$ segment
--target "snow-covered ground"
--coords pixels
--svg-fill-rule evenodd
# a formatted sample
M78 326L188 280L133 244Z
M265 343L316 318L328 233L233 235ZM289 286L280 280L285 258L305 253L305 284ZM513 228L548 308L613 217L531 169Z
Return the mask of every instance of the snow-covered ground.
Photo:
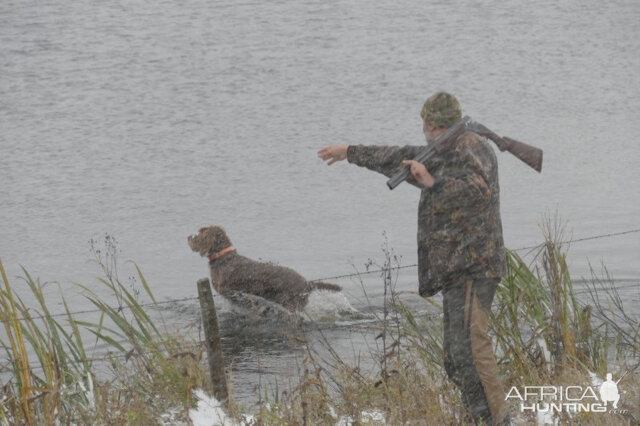
M193 392L194 396L198 400L196 408L189 410L189 418L194 426L251 426L257 424L254 415L242 415L241 421L236 421L230 418L225 412L222 405L219 401L202 390L198 389ZM387 424L383 413L379 411L362 411L360 418L355 424L363 424L373 426L386 426ZM175 422L179 411L169 411L160 416L160 423L164 425L175 425L179 426L188 425L184 422ZM336 420L335 426L352 426L355 420L348 416L339 416L332 412Z

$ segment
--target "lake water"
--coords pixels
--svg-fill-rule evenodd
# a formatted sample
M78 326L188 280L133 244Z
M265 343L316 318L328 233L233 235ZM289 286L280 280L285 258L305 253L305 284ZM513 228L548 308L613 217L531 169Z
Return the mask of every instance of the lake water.
M136 0L102 2L7 0L0 3L0 257L11 278L22 275L20 264L43 281L59 283L78 310L90 308L71 283L93 284L100 271L90 261L88 240L110 234L118 240L121 260L136 260L159 299L196 296L195 281L208 274L206 262L190 251L185 238L207 223L224 226L237 249L244 255L293 267L310 279L351 273L372 258L382 262L383 231L404 265L416 264L417 190L407 184L389 192L382 176L343 163L328 167L316 158L316 150L329 143L424 144L419 111L426 97L439 89L454 92L464 112L498 132L544 149L544 168L540 175L507 153L499 153L504 236L508 248L530 247L543 239L538 225L546 212L557 213L566 223L567 240L640 229L640 176L638 172L640 121L640 3L634 0L509 2L329 1L293 1L247 2L188 0L180 2ZM589 264L605 264L613 276L637 284L640 273L640 232L574 243L568 252L574 277L589 276ZM287 369L288 350L261 344L245 356L247 372L261 355L268 374ZM236 367L236 391L248 396L255 377ZM353 279L337 279L357 307L360 288ZM400 275L400 290L416 290L415 268ZM365 281L375 301L383 289L378 276ZM638 306L640 286L624 288L625 300ZM349 333L337 330L334 338L350 341Z

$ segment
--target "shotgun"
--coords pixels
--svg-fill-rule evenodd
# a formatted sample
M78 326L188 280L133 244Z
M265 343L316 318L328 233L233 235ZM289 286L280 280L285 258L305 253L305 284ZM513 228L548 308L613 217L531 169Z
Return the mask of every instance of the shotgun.
M414 159L423 164L434 155L442 152L451 147L461 135L467 131L471 131L479 135L487 138L493 141L501 151L508 151L522 161L537 171L541 172L543 153L541 149L526 144L507 137L501 137L483 125L472 120L469 116L465 116L450 127L431 144L418 154ZM387 182L388 187L392 190L407 179L410 175L410 167L406 166L390 178Z

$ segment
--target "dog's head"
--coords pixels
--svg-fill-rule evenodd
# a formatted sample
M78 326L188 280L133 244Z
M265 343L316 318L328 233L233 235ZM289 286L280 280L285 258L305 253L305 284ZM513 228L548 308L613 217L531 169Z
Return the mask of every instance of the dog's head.
M208 256L214 253L216 253L232 245L223 228L218 226L209 226L201 228L197 234L188 237L188 242L189 246L194 252L198 252L202 256Z

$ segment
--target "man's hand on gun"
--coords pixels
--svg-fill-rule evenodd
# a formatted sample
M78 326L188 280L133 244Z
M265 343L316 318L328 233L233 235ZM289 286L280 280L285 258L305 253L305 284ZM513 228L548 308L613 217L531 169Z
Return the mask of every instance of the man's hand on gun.
M413 160L403 160L401 164L405 166L409 166L411 174L415 181L419 183L428 188L430 188L434 185L435 181L434 177L430 174L425 165L417 161Z
M331 165L336 162L344 160L347 158L347 146L343 145L331 145L323 148L317 153L319 158L327 162L328 165Z

